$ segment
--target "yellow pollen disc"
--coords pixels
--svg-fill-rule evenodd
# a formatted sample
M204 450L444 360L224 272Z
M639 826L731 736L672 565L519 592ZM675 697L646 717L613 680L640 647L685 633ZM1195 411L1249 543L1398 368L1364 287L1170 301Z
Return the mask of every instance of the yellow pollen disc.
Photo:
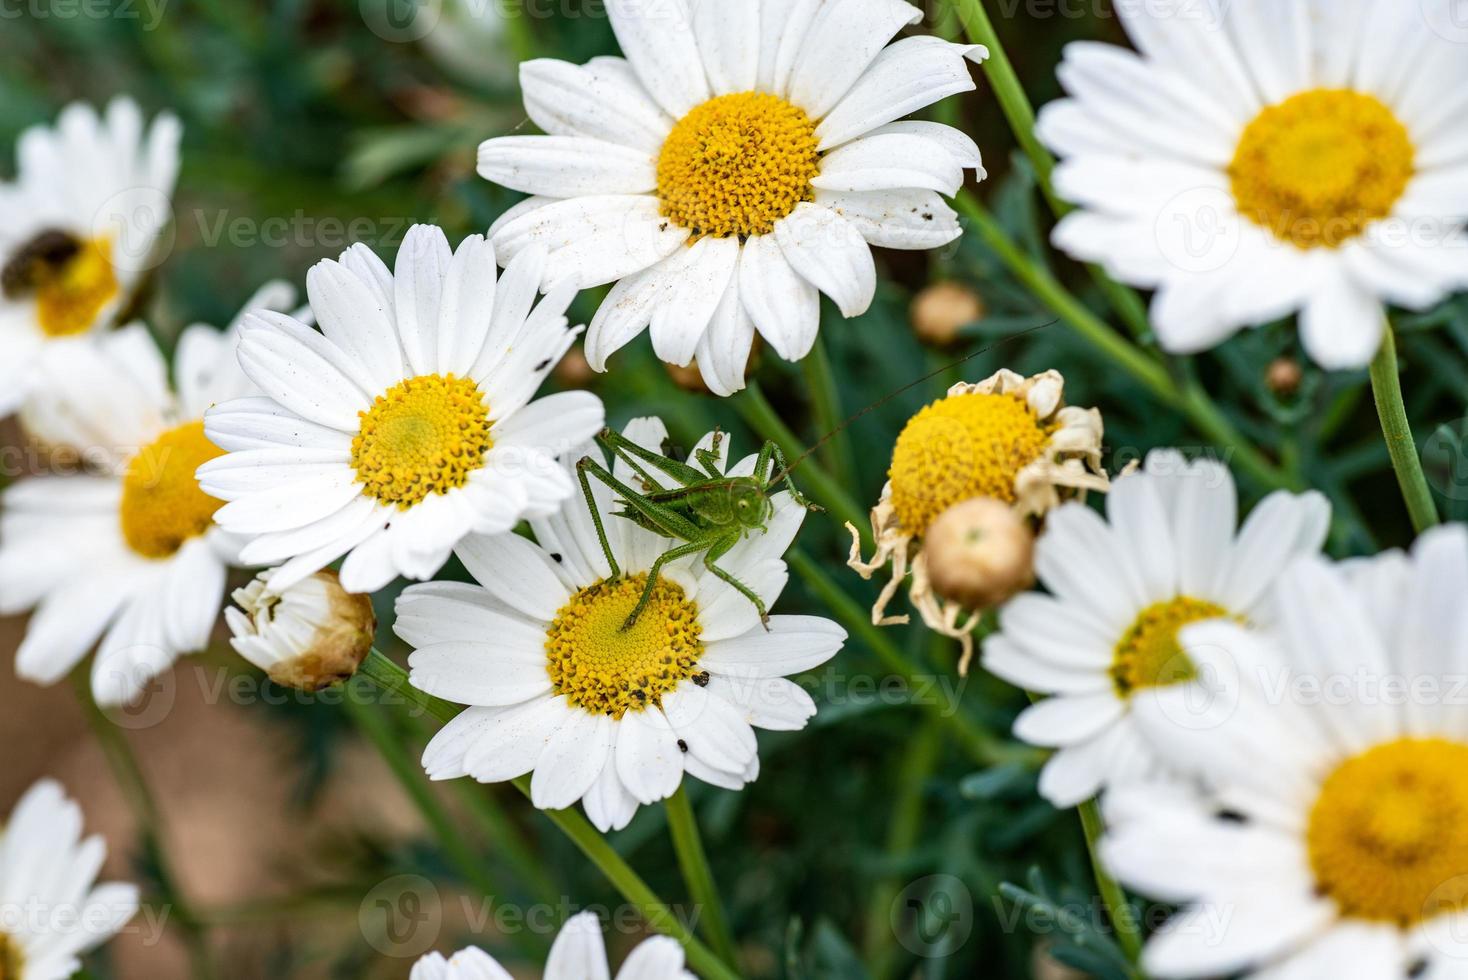
M203 421L195 421L173 428L143 449L129 462L123 481L120 517L124 539L133 551L147 558L160 559L172 556L187 541L206 532L222 502L201 490L194 473L200 466L224 453L205 437Z
M7 299L35 298L39 328L48 336L61 337L83 333L92 328L104 307L118 296L120 287L111 263L111 241L105 238L82 240L62 231L52 230L42 232L15 252L0 271L0 284Z
M1171 685L1193 679L1196 675L1195 666L1180 645L1178 634L1181 628L1195 622L1229 616L1228 610L1210 601L1183 596L1156 604L1142 611L1115 647L1111 674L1118 694L1125 697L1141 688Z
M660 152L657 174L662 213L680 227L692 230L692 238L766 235L800 203L814 199L810 181L820 172L815 125L801 109L774 95L754 91L715 97L693 108L673 127Z
M1320 247L1336 248L1363 233L1369 224L1391 214L1414 174L1415 150L1406 130L1391 109L1372 96L1353 91L1320 89L1299 94L1266 109L1246 127L1228 171L1240 213L1301 249Z
M556 692L584 710L620 719L625 713L656 705L682 681L695 676L703 648L697 609L676 583L660 577L644 610L630 629L622 629L648 582L646 573L602 582L577 592L558 612L546 635L547 668Z
M1445 912L1456 912L1468 906L1468 762L1468 745L1437 739L1406 739L1373 747L1341 764L1325 781L1311 813L1308 831L1309 859L1319 892L1335 901L1346 916L1408 926Z
M473 380L434 374L407 379L377 398L370 410L360 413L360 429L352 444L352 463L366 494L405 510L423 501L430 493L442 494L464 485L472 472L482 467L485 455L493 444L488 403Z
M950 396L926 406L907 423L895 444L890 471L892 504L905 531L922 535L934 519L951 506L974 497L990 497L1012 503L1016 498L1016 478L1022 469L1040 457L1050 437L1050 428L1041 423L1024 398L1011 394L970 393Z

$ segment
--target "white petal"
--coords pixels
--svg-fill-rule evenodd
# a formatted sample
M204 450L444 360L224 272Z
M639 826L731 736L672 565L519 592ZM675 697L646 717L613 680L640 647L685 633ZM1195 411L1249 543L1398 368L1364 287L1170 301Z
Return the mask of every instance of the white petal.
M686 249L680 250L656 268L665 286L659 299L655 302L650 322L650 333L655 353L663 362L686 367L693 357L736 270L740 252L739 240L733 236L725 238L705 237Z
M715 311L708 328L700 339L696 354L700 371L705 383L714 394L727 397L745 386L745 374L755 334L754 323L740 301L738 279L731 278Z
M731 3L726 0L690 0L693 30L712 92L721 94L745 92L755 90L760 58L760 3Z
M907 189L923 189L954 195L963 184L963 172L956 160L944 153L935 152L934 143L922 136L900 133L867 135L844 145L822 158L820 172L810 183L819 190L839 192L862 192Z
M499 600L531 617L550 623L571 596L559 578L554 561L538 546L514 534L488 536L471 534L458 543L455 552L472 576Z
M980 47L956 45L934 37L922 36L900 40L883 50L816 129L820 150L826 151L954 94L971 91L976 87L969 70L969 59L977 58L984 49Z
M811 24L790 81L790 100L803 109L812 119L819 119L832 110L888 43L903 27L917 22L922 16L921 10L904 0L846 0L841 3L827 3Z
M399 336L409 365L418 376L436 370L441 297L453 256L444 232L435 226L415 225L409 230L398 253L394 273L394 306Z
M637 0L607 0L606 9L619 45L646 90L672 117L680 119L692 108L712 96L699 54L689 13L685 0L666 0L651 4Z
M480 176L495 183L525 193L561 198L595 194L635 194L653 191L657 185L654 160L647 152L587 137L530 135L499 137L485 141L479 148L477 170Z
M572 805L589 791L607 764L613 738L614 724L610 716L574 710L550 739L536 764L531 787L533 804L540 809L563 809Z
M819 293L815 286L798 274L785 258L775 236L755 236L746 241L740 255L739 278L740 299L758 331L779 355L789 361L800 361L811 351L818 333L820 316Z
M582 289L605 284L647 268L673 253L689 237L689 230L676 227L661 215L659 199L651 196L592 196L554 203L530 212L498 229L493 238L500 254L514 256L525 248L539 244L550 251L549 276L569 279Z
M1336 276L1321 284L1300 317L1300 328L1304 345L1312 360L1327 370L1347 370L1365 368L1379 350L1383 336L1384 312L1379 301L1344 276Z
M848 318L862 314L868 309L875 294L876 282L875 264L870 249L853 226L834 212L811 203L801 203L794 212L776 225L775 236L786 259L795 271L835 301L842 314Z
M537 59L520 64L520 81L527 113L542 130L553 135L587 137L636 148L650 154L658 152L672 125L672 120L664 114L643 88L625 59L602 57L580 66L552 59Z
M595 913L583 912L573 917L566 922L553 945L546 964L544 980L608 980L609 972L600 921Z
M907 250L923 250L939 248L959 238L963 232L957 214L935 191L900 189L859 193L821 191L816 194L815 204L833 211L847 220L871 246Z
M771 617L769 630L757 630L742 637L710 643L701 662L706 669L733 677L780 677L805 671L826 662L840 650L846 639L846 632L832 621L817 617L780 615Z
M615 764L623 785L642 804L652 804L671 796L680 785L683 774L683 754L676 735L661 711L649 709L638 712L630 712L624 716L619 725L615 750Z

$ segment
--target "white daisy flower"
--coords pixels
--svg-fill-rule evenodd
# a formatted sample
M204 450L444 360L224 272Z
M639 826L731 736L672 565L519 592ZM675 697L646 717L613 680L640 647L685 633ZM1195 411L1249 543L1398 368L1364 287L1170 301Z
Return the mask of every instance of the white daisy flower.
M567 921L553 944L542 976L543 980L610 980L611 975L600 922L595 913L582 912ZM657 935L640 943L627 958L616 975L616 980L696 980L684 967L684 953L681 946L671 938ZM447 959L435 951L419 959L410 973L410 980L512 980L511 975L490 956L476 947L467 947Z
M1140 725L1154 733L1169 763L1208 787L1202 796L1138 784L1108 794L1106 813L1113 827L1102 843L1103 859L1138 891L1187 908L1151 938L1144 955L1145 970L1155 977L1353 978L1359 980L1461 977L1468 960L1468 730L1461 692L1468 651L1468 532L1460 525L1424 534L1409 558L1394 552L1365 562L1333 566L1318 557L1300 559L1276 584L1279 628L1254 634L1222 621L1189 627L1184 641L1200 650L1201 683L1177 686L1135 711ZM1169 719L1201 698L1221 704L1216 727L1178 731Z
M931 250L961 235L956 213L942 199L962 187L965 169L983 173L978 149L966 135L937 123L897 120L942 98L975 88L965 59L981 61L985 49L919 36L888 43L923 15L906 0L658 0L607 0L608 15L626 58L597 58L582 67L544 58L521 65L526 112L547 135L492 138L479 148L479 173L491 181L535 196L504 215L490 231L503 260L534 244L552 250L551 272L586 288L616 282L586 335L587 358L595 369L647 327L660 359L684 367L695 359L710 390L724 396L740 389L756 330L787 361L805 357L818 334L819 293L827 294L847 318L867 311L877 281L870 246Z
M377 622L370 595L346 592L334 570L320 571L279 593L268 587L269 572L256 577L249 585L232 593L237 607L225 608L225 617L232 634L231 645L240 655L267 674L275 684L313 692L349 679L372 649Z
M1053 370L1027 378L1005 369L975 384L960 382L908 420L893 447L888 480L870 517L877 551L869 561L862 556L858 529L847 524L853 541L847 565L867 580L891 565L891 574L872 607L872 621L878 625L906 624L908 616L887 614L888 606L910 573L909 598L928 628L961 641L960 672L966 674L973 651L972 634L984 613L935 591L924 541L929 531L946 512L978 497L1010 505L1020 521L1042 516L1066 499L1083 499L1088 490L1104 492L1110 484L1102 467L1103 420L1098 409L1065 405L1063 376ZM1027 534L1028 528L1015 522L1017 532Z
M759 774L754 728L799 730L817 710L809 694L785 677L823 664L840 650L846 633L828 619L773 615L765 629L753 603L693 556L664 566L647 605L633 626L623 628L644 590L655 558L679 544L616 516L614 495L595 482L592 490L623 577L613 579L583 495L577 495L558 513L531 521L538 545L513 535L467 537L455 551L480 585L437 583L411 587L398 600L395 630L413 648L410 679L418 689L470 707L442 729L425 751L424 768L434 780L470 776L484 783L513 779L533 770L532 801L542 809L562 809L582 799L590 820L603 830L625 827L640 804L652 804L675 793L685 773L735 791ZM789 578L782 556L799 530L805 510L785 492L774 494L766 531L756 532L718 559L718 564L772 606ZM626 434L644 447L657 449L667 436L660 420L635 421ZM721 470L727 441L709 435L695 449L717 449ZM726 471L731 475L753 474L756 457L749 457ZM620 461L613 470L625 482L636 478Z
M15 807L0 834L0 976L7 980L66 980L82 968L80 957L115 936L135 914L139 905L138 889L132 884L95 882L107 853L106 843L99 835L82 839L82 813L56 782L44 779L30 788Z
M205 648L223 603L227 567L239 563L239 540L216 526L212 518L223 502L202 490L194 474L198 466L222 453L205 435L203 417L209 406L253 390L235 360L238 326L223 332L202 324L188 328L179 339L173 385L163 356L142 325L132 325L46 361L37 397L27 406L27 420L48 442L84 448L95 472L21 479L0 498L0 615L36 609L15 658L18 676L44 685L60 680L102 638L91 674L97 703L116 706L133 700L181 655ZM288 284L274 283L259 291L247 306L293 306L296 292Z
M1159 0L1118 5L1118 12L1139 53L1089 41L1069 45L1059 73L1069 98L1044 107L1038 133L1064 160L1054 173L1057 191L1083 208L1062 220L1055 233L1055 244L1077 258L1100 263L1119 280L1157 290L1151 316L1161 342L1171 352L1192 353L1213 347L1238 330L1298 313L1303 344L1315 362L1328 369L1361 368L1373 358L1383 334L1384 303L1423 310L1468 281L1468 244L1461 227L1468 214L1468 150L1461 121L1468 108L1468 57L1435 26L1455 0L1232 0L1226 3Z
M1236 528L1237 498L1230 470L1215 461L1186 462L1179 452L1168 450L1149 453L1143 469L1117 478L1107 496L1107 519L1082 504L1067 504L1051 512L1036 548L1036 572L1049 594L1027 593L1012 600L1000 611L1000 631L985 640L983 663L993 674L1032 692L1054 695L1026 709L1017 720L1014 734L1030 744L1059 749L1041 772L1040 793L1057 807L1075 806L1108 785L1166 774L1132 718L1133 708L1195 675L1192 651L1179 643L1178 629L1196 621L1224 617L1255 625L1273 620L1267 589L1293 557L1319 552L1329 528L1329 504L1320 494L1276 492L1260 503L1241 528Z
M32 389L35 364L49 346L113 325L125 309L154 258L158 236L172 216L169 204L179 168L180 124L171 114L160 114L146 130L140 109L131 99L117 98L100 118L91 106L75 102L62 111L55 127L36 126L21 134L16 182L0 186L0 299L0 344L7 354L0 361L0 416L14 412Z
M604 424L601 401L585 391L554 394L533 402L534 393L577 336L564 317L575 288L563 285L531 308L546 274L547 253L533 248L518 255L497 283L493 246L474 235L452 251L441 229L416 225L405 238L393 273L362 244L312 268L307 289L321 333L287 316L266 313L246 318L239 347L240 364L267 397L241 399L208 412L206 432L227 453L198 472L204 490L228 502L215 517L222 527L253 538L241 554L248 564L283 564L270 575L269 588L279 593L346 554L340 581L350 592L376 592L398 575L425 580L437 572L463 535L508 533L522 518L547 516L574 492L574 482L556 456L587 441Z

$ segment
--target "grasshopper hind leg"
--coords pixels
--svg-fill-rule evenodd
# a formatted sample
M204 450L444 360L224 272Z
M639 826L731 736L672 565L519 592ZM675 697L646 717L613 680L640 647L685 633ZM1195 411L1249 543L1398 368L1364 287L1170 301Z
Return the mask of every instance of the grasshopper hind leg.
M650 600L654 589L658 583L663 566L669 562L699 552L707 546L701 542L693 542L674 547L661 555L655 560L648 573L647 581L636 605L622 626L623 633L632 628L640 617Z
M759 615L761 624L768 633L770 618L765 603L751 588L736 577L716 564L711 556L705 555L704 565L709 571L739 592L754 605Z

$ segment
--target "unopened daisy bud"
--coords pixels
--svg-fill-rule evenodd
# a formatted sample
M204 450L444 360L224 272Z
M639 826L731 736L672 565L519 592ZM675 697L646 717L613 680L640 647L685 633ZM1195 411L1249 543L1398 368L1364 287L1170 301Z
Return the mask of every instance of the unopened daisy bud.
M317 691L351 678L372 647L377 622L369 595L348 593L342 586L335 571L323 570L277 594L265 585L270 573L262 574L244 588L235 591L233 597L239 608L226 609L226 618L233 634L232 645L239 654L267 673L275 684L305 691Z
M581 347L571 347L553 371L556 381L569 388L577 388L587 386L596 376Z
M986 311L985 303L975 290L959 282L943 281L929 286L917 294L910 307L910 316L913 329L920 341L930 346L941 347L953 344L962 328L982 318Z
M691 363L687 366L681 366L669 364L664 365L667 374L676 385L686 391L698 394L708 394L709 390L696 363Z
M1290 396L1298 392L1304 378L1304 372L1298 361L1289 357L1280 357L1271 362L1266 371L1265 381L1268 388L1277 396Z
M731 376L712 375L696 358L686 366L665 363L665 368L670 378L683 390L698 394L713 394L724 396L744 387L744 378L752 374L759 364L762 348L760 341L757 336L752 344L742 372Z
M933 590L938 596L958 603L969 611L994 608L1034 584L1034 536L1026 520L1018 515L1011 506L993 498L977 497L952 506L933 521L925 541L927 566Z

